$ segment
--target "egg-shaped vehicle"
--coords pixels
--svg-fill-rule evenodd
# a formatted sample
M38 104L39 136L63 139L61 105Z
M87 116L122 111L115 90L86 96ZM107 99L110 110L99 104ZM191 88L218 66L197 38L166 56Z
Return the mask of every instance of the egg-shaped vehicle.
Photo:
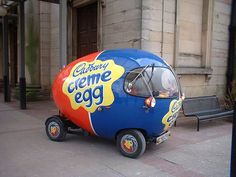
M157 56L146 51L134 49L117 49L113 50L108 50L94 53L78 59L69 64L59 73L54 82L52 90L54 100L61 113L51 117L46 120L46 133L51 140L58 141L62 141L65 137L66 133L79 129L89 134L116 140L117 146L121 153L128 157L135 158L143 154L145 150L147 142L153 142L158 144L166 140L170 134L169 130L175 121L181 108L182 98L181 90L179 82L173 70L164 60Z

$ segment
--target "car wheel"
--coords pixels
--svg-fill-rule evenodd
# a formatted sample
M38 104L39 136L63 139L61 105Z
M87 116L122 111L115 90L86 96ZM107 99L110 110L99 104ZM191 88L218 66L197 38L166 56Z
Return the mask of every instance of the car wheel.
M146 141L143 135L140 131L133 129L129 129L131 130L126 130L122 131L118 134L116 142L117 142L117 147L121 153L123 155L127 157L134 158L136 158L142 155L144 152L146 148Z
M45 126L46 124L45 130L46 128L46 133L50 140L51 139L53 141L63 141L65 138L67 132L66 127L63 122L60 118L61 117L54 116L49 118L46 121Z

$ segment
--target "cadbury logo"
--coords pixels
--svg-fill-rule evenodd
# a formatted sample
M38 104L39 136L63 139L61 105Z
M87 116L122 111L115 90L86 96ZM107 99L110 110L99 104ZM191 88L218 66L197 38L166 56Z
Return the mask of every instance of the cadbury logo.
M82 62L75 65L72 69L69 76L63 84L63 92L67 95L70 100L71 106L73 109L77 109L81 106L90 112L94 112L98 106L107 106L113 103L114 97L112 90L112 86L113 82L120 78L124 72L124 68L120 66L115 64L113 60L103 61L97 60L91 63L87 62Z
M74 78L75 77L79 75L84 74L88 72L90 72L98 70L104 70L102 71L106 70L106 69L109 64L110 63L98 64L96 65L95 63L89 64L88 65L86 68L86 63L82 63L76 67L73 73Z

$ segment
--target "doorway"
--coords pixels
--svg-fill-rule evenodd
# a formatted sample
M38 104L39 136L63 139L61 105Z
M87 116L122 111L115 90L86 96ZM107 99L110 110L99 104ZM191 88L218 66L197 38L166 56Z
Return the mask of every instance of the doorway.
M77 57L82 57L86 55L97 51L97 8L97 2L78 8L77 13Z

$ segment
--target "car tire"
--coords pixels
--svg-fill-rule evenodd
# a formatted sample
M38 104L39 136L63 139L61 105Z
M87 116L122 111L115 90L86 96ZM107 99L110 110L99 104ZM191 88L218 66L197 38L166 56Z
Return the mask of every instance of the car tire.
M146 148L146 142L145 138L142 133L138 130L132 129L128 130L124 130L120 132L117 136L116 143L117 143L117 147L121 153L123 155L130 158L136 158L141 156L144 152Z
M49 139L53 141L63 141L65 139L67 131L67 129L65 125L59 116L54 116L49 118L48 118L45 123L45 127L46 133Z

